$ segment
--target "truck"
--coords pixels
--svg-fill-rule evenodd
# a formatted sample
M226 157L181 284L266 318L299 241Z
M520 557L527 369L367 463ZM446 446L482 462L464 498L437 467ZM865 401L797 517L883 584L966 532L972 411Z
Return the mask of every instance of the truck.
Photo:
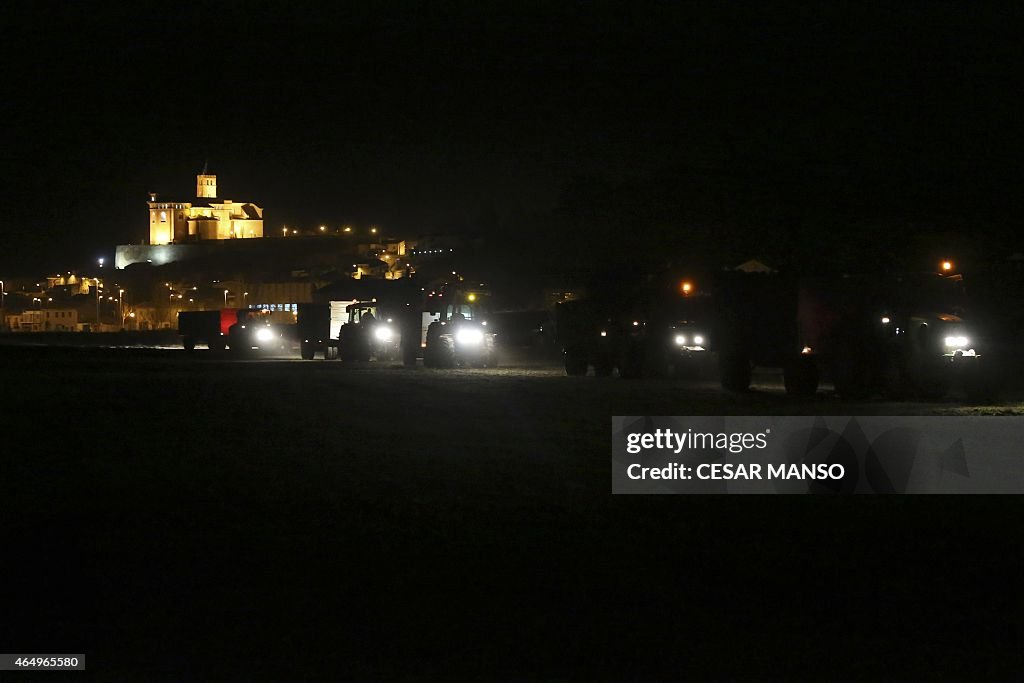
M255 349L278 349L288 341L281 328L272 324L268 316L258 311L233 308L224 308L219 310L185 311L178 313L178 331L182 338L182 345L186 351L193 352L198 344L205 344L211 350L221 352L228 348L236 353L245 353Z
M191 311L183 311L178 314L178 332L182 339L182 345L186 351L191 352L200 344L206 344L211 351L224 351L227 346L227 340L230 328L237 323L238 309L226 308L217 310Z
M726 271L705 274L705 285L714 303L711 312L721 385L731 391L749 389L752 367L782 367L786 392L796 397L816 394L821 376L830 376L837 394L843 399L861 399L875 394L894 399L912 396L931 399L941 398L958 382L971 400L990 395L995 388L983 364L977 331L965 320L966 306L962 275L937 272L802 275L789 273L754 273Z
M298 305L298 320L302 357L310 360L321 350L326 357L351 362L402 360L405 365L415 365L420 357L427 367L449 367L464 366L493 367L497 364L496 335L486 319L488 295L486 285L468 289L461 281L440 278L430 281L407 279L345 286L331 292L354 292L365 295L359 298Z
M556 305L554 317L556 343L562 350L566 375L585 375L592 368L595 376L607 376L617 372L621 377L691 376L706 364L713 337L707 297L695 291L690 281L668 283L665 278L658 278L640 285L623 283L587 298L563 302Z
M957 383L973 401L993 394L996 384L983 362L977 331L967 321L962 275L937 272L799 275L772 271L750 272L734 269L689 269L659 274L639 284L621 284L603 296L560 304L556 310L557 340L562 345L566 375L611 375L616 370L621 377L679 376L715 365L722 388L732 391L747 391L754 367L782 368L786 393L795 396L815 395L822 377L830 377L839 397L856 400L870 396L941 398Z

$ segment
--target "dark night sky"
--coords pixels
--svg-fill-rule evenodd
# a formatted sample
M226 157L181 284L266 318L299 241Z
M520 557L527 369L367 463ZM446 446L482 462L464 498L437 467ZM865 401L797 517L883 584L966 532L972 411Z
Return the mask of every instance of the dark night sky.
M301 3L240 9L225 3L195 3L157 10L132 3L98 9L79 4L45 10L6 7L3 18L3 188L0 192L0 273L76 266L146 234L145 198L150 189L170 198L190 198L198 170L208 158L224 196L265 206L268 234L287 224L378 222L388 231L466 228L489 203L505 218L550 212L569 177L592 174L642 182L687 168L729 178L736 202L764 202L753 214L770 223L803 206L844 196L846 208L873 206L867 213L918 221L954 218L1014 227L1020 216L1021 54L1015 14L993 5L929 3L892 10L778 5L754 10L745 3L721 5L548 3L495 5L407 3L299 11Z

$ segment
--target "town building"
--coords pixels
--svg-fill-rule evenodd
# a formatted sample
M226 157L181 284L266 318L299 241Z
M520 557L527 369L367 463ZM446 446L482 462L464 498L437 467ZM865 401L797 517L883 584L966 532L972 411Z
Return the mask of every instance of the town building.
M253 202L239 202L228 199L218 199L217 176L205 170L196 176L196 197L187 201L162 199L155 193L150 193L148 203L148 239L146 244L117 245L115 253L115 268L121 269L136 263L147 263L157 266L210 255L219 252L218 246L229 242L262 238L264 234L264 209Z
M155 193L150 193L149 210L149 244L154 246L194 241L263 238L263 209L252 202L237 202L227 199L217 201L217 176L204 173L197 175L196 188L196 199L188 202L159 200Z

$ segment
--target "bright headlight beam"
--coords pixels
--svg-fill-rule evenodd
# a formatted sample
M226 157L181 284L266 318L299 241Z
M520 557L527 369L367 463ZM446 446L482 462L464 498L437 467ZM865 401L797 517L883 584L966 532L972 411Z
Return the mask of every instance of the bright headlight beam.
M256 337L259 342L271 342L274 338L274 333L269 327L263 327L256 331Z
M965 336L948 336L944 339L946 347L955 348L966 347L969 343L969 339Z
M455 339L457 343L465 345L471 345L480 344L483 340L483 334L481 330L473 328L464 328L457 331Z
M378 341L387 341L391 339L393 334L391 329L384 325L379 325L374 331L374 335Z
M686 337L682 335L677 335L675 338L675 343L678 345L685 345L686 343Z
M701 345L704 343L704 339L701 335L696 335L694 338L694 343L697 345Z

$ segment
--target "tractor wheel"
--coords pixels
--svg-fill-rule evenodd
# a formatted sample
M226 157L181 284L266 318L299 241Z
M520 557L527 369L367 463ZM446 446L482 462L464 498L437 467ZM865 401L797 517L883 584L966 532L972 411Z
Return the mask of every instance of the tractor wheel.
M751 379L751 367L749 359L745 354L738 352L723 352L719 357L720 382L722 387L728 391L741 392L749 390Z
M963 368L963 384L967 401L971 403L991 403L998 398L999 390L998 375L987 362L977 358L970 366Z
M870 393L870 387L867 378L867 365L858 350L852 345L844 345L836 349L832 365L832 378L835 391L842 400L864 400Z
M793 360L784 368L784 384L787 395L798 397L810 397L815 395L819 382L819 372L816 360L808 357L801 357Z
M881 376L882 394L885 399L890 400L901 400L907 395L907 382L904 370L901 365L899 357L894 354L888 354L884 360L881 370Z
M428 342L424 356L424 365L428 367L445 368L450 368L456 366L456 361L454 348L438 339L432 343Z
M564 363L565 371L568 376L581 376L586 374L588 367L587 357L582 353L566 350L564 353Z
M949 391L951 383L951 368L938 359L920 359L913 364L911 375L917 395L926 400L940 400L946 397Z
M196 343L194 338L190 336L185 336L182 341L184 350L190 353L195 350Z
M315 347L311 344L307 342L302 342L300 346L300 355L303 360L312 360L315 355Z
M614 366L610 358L600 358L594 365L595 376L602 377L606 377L611 375L614 368Z

